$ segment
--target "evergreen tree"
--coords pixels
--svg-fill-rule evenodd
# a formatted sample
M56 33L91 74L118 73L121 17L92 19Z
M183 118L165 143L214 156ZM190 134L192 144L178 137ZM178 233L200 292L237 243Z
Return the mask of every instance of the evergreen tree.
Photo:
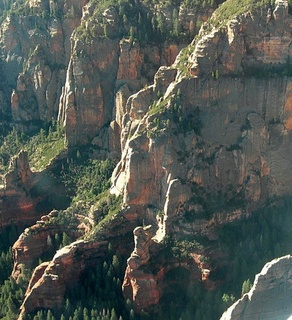
M241 295L245 295L244 294L249 292L252 286L252 284L249 279L247 280L245 280L242 285L242 288Z
M111 313L111 315L110 320L118 320L118 318L116 314L116 312L114 308L112 308Z

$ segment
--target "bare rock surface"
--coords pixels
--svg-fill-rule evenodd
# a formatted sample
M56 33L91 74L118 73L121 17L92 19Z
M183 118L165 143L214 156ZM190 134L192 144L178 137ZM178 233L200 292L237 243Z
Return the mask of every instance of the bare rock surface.
M125 276L122 288L126 299L130 299L134 304L136 312L139 312L143 309L150 309L148 308L158 303L160 297L160 293L157 286L157 276L145 270L150 257L149 248L153 234L152 233L152 226L146 226L144 227L138 227L133 230L134 236L135 248L127 262L127 267L125 272Z
M239 300L234 304L222 315L221 320L247 320L251 319L258 320L287 320L292 314L291 300L292 296L292 257L289 255L274 260L266 264L260 273L256 275L254 283L249 293L247 293Z
M20 314L19 319L23 319L26 313L32 312L38 308L60 308L62 305L66 288L73 288L77 286L80 275L87 268L93 267L99 258L103 257L108 247L108 241L96 242L87 242L83 240L73 242L73 243L59 250L49 264L41 264L36 270L26 293L24 301L20 309Z

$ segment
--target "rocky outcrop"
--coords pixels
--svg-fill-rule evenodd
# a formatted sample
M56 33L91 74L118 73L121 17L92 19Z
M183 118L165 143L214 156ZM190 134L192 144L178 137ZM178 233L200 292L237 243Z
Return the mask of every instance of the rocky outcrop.
M288 319L292 313L291 301L292 295L291 276L292 278L292 257L289 255L274 260L266 264L260 273L256 275L253 286L250 291L234 304L222 315L221 320L246 320L250 319L261 320L281 320Z
M284 127L289 118L286 108L289 97L286 91L291 81L287 78L278 78L266 80L256 79L222 79L216 80L194 79L177 82L175 89L164 97L165 101L173 99L173 91L181 90L183 111L181 117L193 117L193 123L185 124L191 126L185 134L178 132L185 129L173 122L163 129L158 129L154 124L155 116L162 124L164 120L162 115L151 115L141 120L137 126L136 115L129 126L125 128L125 132L131 128L130 139L126 142L121 161L114 172L112 193L124 194L124 202L133 205L153 205L169 216L178 216L186 211L194 210L194 215L204 211L201 201L206 207L208 194L216 197L220 196L225 203L236 197L239 206L241 200L251 208L265 201L269 196L288 194L292 184L280 167L290 168L289 137L292 133ZM170 102L166 110L173 107ZM249 101L258 101L255 105ZM180 194L177 190L184 190ZM175 129L178 133L173 135ZM133 114L131 110L130 119Z
M266 8L238 15L222 25L219 16L213 18L214 25L204 25L199 36L187 49L183 50L170 68L161 67L155 75L153 85L145 87L161 64L172 64L181 46L168 43L152 46L142 45L132 38L120 40L118 27L114 22L118 16L114 7L101 12L104 29L91 4L82 3L76 19L63 20L70 24L63 39L67 46L48 52L51 46L36 45L26 61L26 70L19 75L17 58L8 59L10 51L18 52L19 61L23 61L19 44L10 36L17 26L17 22L8 19L3 26L8 45L2 47L8 60L7 68L13 70L10 82L17 78L17 86L12 93L12 117L20 123L38 121L44 122L57 113L60 121L64 124L70 147L90 142L98 148L122 155L113 175L111 192L123 197L124 210L117 219L113 219L109 228L121 235L142 221L153 225L153 230L146 227L135 228L135 249L129 259L123 287L125 296L133 301L135 310L149 309L158 303L163 287L158 283L163 277L163 272L152 272L150 255L157 256L166 235L174 237L188 234L206 236L212 240L216 239L215 227L245 217L272 197L291 194L292 181L286 173L292 170L291 135L291 78L285 69L291 57L291 18L287 10L287 1L277 1L274 9ZM80 272L103 254L105 245L92 242L77 242L59 252L48 265L41 265L34 275L22 307L22 315L39 307L48 308L61 305L66 287L76 283ZM20 174L21 185L34 186L27 189L27 193L37 192L36 183ZM201 265L202 273L196 269L200 279L208 283L210 267ZM51 31L57 40L61 36L57 22ZM194 32L194 21L190 18L185 28ZM156 270L163 270L163 261L157 261ZM149 246L155 242L156 252L151 252ZM71 37L72 51L68 50L69 33ZM56 293L52 298L46 296L51 289ZM31 1L31 7L39 7L39 2ZM172 13L166 11L162 13L169 18ZM130 222L123 230L122 226L125 221ZM39 8L48 8L44 1ZM29 34L37 35L32 27ZM49 65L52 60L57 71ZM53 77L59 77L57 85ZM65 67L56 62L63 61ZM81 22L80 28L73 30ZM284 50L276 50L280 45Z
M101 11L87 1L63 0L58 2L43 0L41 1L30 1L23 5L23 13L11 15L2 23L1 30L0 49L4 64L3 70L7 79L7 95L11 96L11 110L7 112L15 126L20 130L33 133L41 126L48 126L53 118L58 118L64 124L68 141L70 146L89 143L95 136L94 145L109 151L120 153L120 147L110 142L119 140L120 129L114 110L121 109L119 105L115 108L115 96L126 83L131 92L125 94L125 100L132 94L151 82L156 71L162 65L171 65L182 47L187 44L185 38L178 41L155 43L145 44L122 35L129 32L130 26L125 21L121 24L122 19L116 5ZM173 29L172 14L176 13L177 28L190 37L198 33L198 21L206 21L213 11L213 7L196 10L184 7L167 6L159 9L166 24ZM147 12L155 12L159 8L149 4L136 3L138 9ZM6 107L0 105L0 111Z
M69 64L66 83L61 97L59 118L63 120L68 140L70 145L83 144L88 142L107 124L111 121L114 98L114 92L116 73L117 74L119 41L106 38L102 40L98 38L93 41L90 46L79 40L77 35L72 46L74 54Z
M1 26L1 33L0 46L2 54L5 58L5 63L3 67L6 77L7 84L14 89L11 93L11 106L12 120L20 130L27 131L32 131L37 129L41 125L50 123L52 119L57 117L59 100L62 87L65 81L65 68L68 63L70 54L70 39L72 32L80 23L82 7L85 5L85 1L77 2L73 0L67 1L61 1L57 3L48 0L24 4L30 8L26 8L27 15L20 14L8 17ZM59 19L59 15L63 15L64 19ZM71 10L75 12L71 14L68 14ZM39 11L40 15L35 14Z
M134 238L135 248L127 262L127 266L124 280L122 288L126 299L129 299L133 302L136 312L140 312L142 309L146 310L153 305L157 304L160 297L160 293L157 286L157 277L145 270L150 257L149 248L153 234L150 225L145 227L138 227L133 230Z
M35 175L31 172L28 161L28 156L26 152L21 152L17 157L12 160L10 167L10 171L4 178L4 184L2 189L0 189L0 203L1 207L0 211L1 215L1 219L0 226L2 227L18 222L22 224L29 223L37 219L38 215L35 209L38 202L37 199L32 199L28 194L32 187L33 181L35 179Z
M55 255L49 264L42 264L36 269L28 287L23 304L20 309L20 314L19 319L24 319L25 314L32 312L40 308L50 309L59 308L62 306L66 288L73 288L77 286L79 278L83 271L87 268L94 267L99 259L104 256L107 251L108 245L108 241L96 242L87 242L83 240L73 242L73 243L59 250Z
M60 213L53 211L46 216L42 216L40 220L34 225L28 228L21 234L19 238L14 244L12 248L14 265L12 273L12 277L17 281L22 274L22 267L30 269L34 267L39 259L45 256L53 256L56 250L61 243L63 232L73 241L83 236L88 229L83 222L84 216L75 215L75 217L71 214L62 213L62 219L67 222L65 225L56 218ZM56 243L55 235L60 240Z
M28 160L28 155L26 151L21 151L18 156L11 161L9 172L3 177L3 185L0 191L0 228L13 224L25 226L35 223L39 218L53 209L52 207L62 208L68 201L64 192L64 187L51 176L47 170L39 173L31 171Z
M290 149L291 139L290 120L291 78L284 73L291 54L289 47L291 43L291 16L286 13L287 6L277 2L273 12L274 20L266 21L267 10L257 10L239 15L223 26L209 31L203 26L200 39L192 44L193 54L185 59L185 51L181 52L172 68L159 69L153 86L146 88L131 96L128 100L121 133L122 157L113 174L111 192L117 195L123 195L123 201L132 207L147 207L152 211L151 223L155 224L156 234L153 238L159 243L167 235L197 234L206 236L213 240L217 237L214 231L217 226L250 216L251 212L262 205L271 197L291 194L291 181L285 172L292 170ZM131 272L128 264L125 287L131 287L131 283L135 283L135 274L128 276ZM285 49L277 54L272 47L282 43ZM270 77L255 77L259 71L269 72ZM139 309L141 304L132 298L135 308ZM268 38L262 37L268 31ZM140 272L136 279L140 281Z
M238 75L245 73L255 75L262 72L264 68L274 71L284 71L288 57L292 58L291 47L291 33L292 17L288 13L288 0L275 1L275 7L272 12L270 7L260 8L256 10L245 12L228 21L225 26L215 27L209 32L202 28L199 41L195 44L194 50L189 59L191 72L195 76L200 75L204 76L209 75L214 72L220 75L228 75L233 74ZM220 24L221 16L215 13L213 17L213 21ZM228 0L224 5L229 7ZM281 46L281 50L277 49Z

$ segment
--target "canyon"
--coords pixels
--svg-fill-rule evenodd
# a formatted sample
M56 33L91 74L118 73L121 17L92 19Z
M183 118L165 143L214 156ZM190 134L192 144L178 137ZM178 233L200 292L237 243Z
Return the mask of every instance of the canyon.
M108 254L110 244L127 259L121 286L125 300L130 301L136 315L145 312L158 316L161 301L167 301L167 294L175 294L174 286L187 293L190 284L201 285L210 294L229 281L236 262L231 249L223 246L224 228L235 225L243 233L243 225L269 204L277 206L277 201L291 196L292 183L290 177L292 158L291 147L292 131L292 18L288 1L277 0L272 5L265 1L260 5L253 1L239 13L229 0L194 10L190 7L170 5L160 8L168 29L174 28L171 21L176 11L182 39L142 42L140 33L142 26L121 25L119 8L114 6L101 9L92 1L63 0L58 2L30 0L25 4L30 11L8 16L0 25L0 45L2 74L0 109L3 132L9 126L31 135L42 127L48 127L53 119L63 126L68 146L44 171L31 170L27 152L22 151L11 162L9 172L5 173L0 191L0 224L2 228L15 224L25 229L13 246L13 278L19 282L23 268L35 268L21 305L19 320L40 309L61 310L67 289L76 287L86 271L92 268ZM81 202L66 211L67 191L61 181L51 174L71 161L72 154L85 149L91 158L115 160L116 166L111 177L110 195L122 201L111 216L95 221L92 217L98 214L101 201L82 206ZM275 297L274 293L291 280L290 255L268 263L255 280L253 288L225 312L221 319L283 319L292 312L288 302L291 292L289 285L285 286L285 297ZM51 246L51 238L64 232L69 233L72 243L55 252ZM139 8L137 16L141 21L145 12L153 14L160 5L143 2L139 4L133 2L130 8ZM67 225L53 218L64 215L76 222ZM35 263L45 252L50 252L50 261ZM259 239L262 248L266 235L260 234ZM130 36L120 35L123 27ZM183 320L189 316L182 311Z

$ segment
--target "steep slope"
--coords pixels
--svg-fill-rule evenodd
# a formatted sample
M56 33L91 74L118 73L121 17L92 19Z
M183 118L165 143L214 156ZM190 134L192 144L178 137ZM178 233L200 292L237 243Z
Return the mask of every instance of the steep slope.
M0 109L19 130L33 133L41 126L45 126L58 117L64 124L69 144L74 145L88 143L98 134L96 145L118 152L120 147L110 144L120 133L115 123L109 128L110 121L115 120L115 94L126 84L129 91L126 95L125 87L119 92L127 99L129 95L154 79L153 75L161 64L171 65L181 47L187 44L188 39L198 32L196 22L201 20L205 21L214 9L215 5L195 8L169 4L162 9L159 18L155 12L159 4L139 2L101 3L97 6L95 1L61 1L57 3L46 0L40 1L29 1L21 6L4 20L1 26L1 36L0 45L2 68L5 75L5 97L11 97L11 109L4 100ZM175 13L175 27L170 18ZM118 118L117 123L122 120Z
M249 293L245 294L240 300L233 305L222 315L221 320L236 319L256 319L275 320L288 319L291 314L291 309L290 305L291 297L291 255L276 259L265 265L261 273L257 274L252 288Z
M171 67L161 67L154 76L154 84L135 92L147 83L162 60L171 65L180 46L167 45L146 47L130 38L121 40L117 35L117 12L113 9L103 10L104 28L101 27L99 14L91 2L83 8L81 27L72 33L72 50L67 58L68 68L60 101L59 118L64 124L70 147L91 141L95 145L122 157L112 176L111 193L122 198L122 206L98 222L91 235L94 240L75 243L56 254L50 264L42 265L36 271L22 307L22 316L39 308L52 308L56 302L61 308L66 288L77 283L79 274L107 253L106 245L97 251L99 241L106 241L114 235L117 242L125 238L134 230L135 249L128 260L123 287L124 296L131 301L136 312L148 311L161 317L159 307L165 303L170 313L175 309L175 316L188 319L193 316L183 312L186 297L192 284L198 287L200 283L206 290L220 294L220 286L237 278L228 269L234 262L231 250L221 247L221 229L232 222L251 217L271 200L291 195L291 181L287 172L291 172L291 93L292 89L291 66L292 19L288 9L288 1L277 1L272 6L267 2L246 1L233 10L232 1L226 1L202 28L199 35L187 48L183 49ZM53 301L48 295L55 280L58 285L58 294ZM215 303L204 316L209 317L214 307L216 315L219 311ZM145 55L151 50L158 52L156 58ZM202 315L196 300L196 319ZM34 54L40 58L42 51L38 46ZM73 265L78 276L71 275ZM144 74L150 64L150 74ZM263 245L265 233L259 241ZM191 29L190 21L185 29ZM66 271L67 264L72 266Z
M181 53L172 69L161 69L157 74L154 85L132 96L127 102L128 120L122 132L122 138L127 136L121 160L112 177L113 184L112 193L123 195L124 202L133 207L143 215L145 220L158 230L152 241L161 242L166 235L182 239L188 235L206 236L210 241L218 238L216 227L229 221L246 217L273 197L290 195L291 183L286 173L291 170L290 140L291 76L290 66L291 52L291 17L288 13L288 1L276 1L274 9L269 6L252 9L217 27L203 27L198 41ZM147 301L143 306L133 285L133 301L139 309L148 307ZM152 261L147 264L147 270L157 269L159 257L154 254ZM219 24L216 11L210 23ZM161 84L160 79L167 80L160 97ZM284 49L277 55L275 47ZM146 287L140 286L140 292L147 291ZM131 282L136 283L132 276L126 273L126 277L131 276ZM157 281L159 272L155 271Z

